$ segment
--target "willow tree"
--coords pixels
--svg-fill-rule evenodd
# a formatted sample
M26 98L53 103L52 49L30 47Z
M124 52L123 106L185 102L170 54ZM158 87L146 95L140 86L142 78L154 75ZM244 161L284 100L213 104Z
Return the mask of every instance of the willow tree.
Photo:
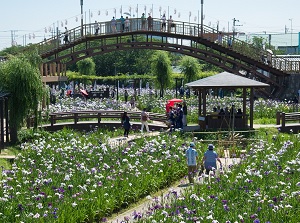
M152 71L153 73L156 77L157 84L159 85L160 91L160 97L163 97L164 93L164 89L168 87L170 85L171 73L171 62L169 58L167 53L163 51L158 51L153 55L152 60Z
M92 58L88 58L81 60L76 63L79 73L83 75L95 75L95 64Z
M77 67L78 70L81 75L95 75L95 64L92 58L86 58L82 60L81 60L76 63ZM86 88L87 81L85 78L84 80L80 80L84 82L84 87Z
M17 132L23 125L26 118L29 114L34 114L37 119L38 115L38 105L42 98L43 92L43 86L40 73L38 67L41 62L41 58L37 54L36 52L32 52L28 53L15 56L11 57L7 62L0 64L0 74L1 80L0 86L6 91L10 92L9 106L10 122L9 122L11 134L11 138L12 142L17 142Z
M179 64L179 68L184 75L186 83L188 83L196 79L197 75L200 70L200 66L197 59L194 58L189 56L184 56L181 60Z

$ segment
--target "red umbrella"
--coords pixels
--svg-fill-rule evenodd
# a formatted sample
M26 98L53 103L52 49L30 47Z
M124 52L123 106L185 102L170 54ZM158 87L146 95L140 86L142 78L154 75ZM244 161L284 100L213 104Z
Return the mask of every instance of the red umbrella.
M181 99L177 99L176 98L168 100L168 103L172 103L173 101L173 104L179 102L183 102L183 100Z
M168 113L169 112L169 108L174 106L175 103L180 103L184 101L182 99L178 99L174 98L175 99L171 99L167 101L166 108L166 112Z

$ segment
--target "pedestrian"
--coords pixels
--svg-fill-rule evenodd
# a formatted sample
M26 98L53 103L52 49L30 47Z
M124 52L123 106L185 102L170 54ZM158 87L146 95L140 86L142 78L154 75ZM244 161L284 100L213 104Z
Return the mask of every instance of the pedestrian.
M125 31L128 32L129 32L130 28L129 29L130 25L130 21L128 17L128 15L125 20Z
M162 22L161 31L166 31L166 19L165 12L161 18Z
M128 99L128 93L126 89L124 93L125 103L127 103Z
M145 13L142 13L141 20L142 25L141 29L144 30L145 30L146 20Z
M94 27L95 31L95 35L98 35L99 31L99 23L96 21L95 20Z
M122 15L120 19L119 18L121 25L121 32L124 32L125 28L125 19Z
M195 172L196 174L197 168L197 164L198 154L195 148L195 146L194 142L191 142L189 147L186 151L185 155L186 155L187 164L188 168L188 179L190 184L193 184L194 182Z
M148 31L152 31L153 25L153 20L150 13L149 12L147 20L148 22Z
M228 39L228 47L231 48L232 46L232 39L231 35Z
M190 96L190 89L188 87L186 90L186 97L189 98Z
M218 156L218 154L214 151L214 147L213 144L209 144L208 147L207 151L204 154L202 161L204 163L204 167L206 171L206 174L209 174L210 171L215 171L217 168L216 160L217 161L219 162L221 167L222 167L222 165L221 161Z
M116 27L117 23L115 17L113 17L111 21L111 25L112 33L116 33L117 31Z
M170 109L168 115L168 126L170 127L170 131L172 131L175 126L175 113L173 107L168 108Z
M122 116L122 119L121 119L124 130L124 137L128 137L130 128L131 126L130 122L130 118L128 116L127 112L124 112Z
M218 34L218 40L217 40L219 44L223 45L222 44L222 33L220 31Z
M69 33L67 27L65 27L64 38L64 42L65 44L70 43L69 38Z
M146 112L146 108L145 107L141 113L141 124L142 122L141 128L141 132L143 132L144 126L146 127L146 131L149 132L148 122L149 118L149 114Z
M131 96L130 102L131 108L132 110L135 106L135 101L133 96Z
M182 120L183 126L187 126L187 105L185 101L184 100L182 108L183 112L183 116Z
M171 15L170 16L170 17L168 21L168 32L169 32L173 31L171 30L174 26L175 28L174 24L175 26L174 21Z
M183 129L183 120L182 122L183 118L183 114L182 105L180 104L178 104L176 110L176 128L181 129Z
M180 97L183 98L184 96L184 87L182 85L179 90Z

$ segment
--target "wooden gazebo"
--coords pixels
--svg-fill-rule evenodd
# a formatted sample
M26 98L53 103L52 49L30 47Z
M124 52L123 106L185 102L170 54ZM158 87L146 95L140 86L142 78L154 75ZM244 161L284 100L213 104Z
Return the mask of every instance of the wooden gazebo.
M206 104L206 97L209 89L217 90L221 88L222 90L231 89L243 89L243 100L242 115L235 119L232 127L240 129L253 129L253 115L254 93L254 88L262 88L269 87L269 85L264 83L240 76L227 72L223 72L218 74L205 78L192 82L186 84L186 86L199 93L199 106L198 104L199 124L201 129L228 129L233 118L232 115L212 115L207 113ZM250 95L249 99L250 105L250 111L249 118L250 124L248 127L248 114L246 114L247 89L250 89Z

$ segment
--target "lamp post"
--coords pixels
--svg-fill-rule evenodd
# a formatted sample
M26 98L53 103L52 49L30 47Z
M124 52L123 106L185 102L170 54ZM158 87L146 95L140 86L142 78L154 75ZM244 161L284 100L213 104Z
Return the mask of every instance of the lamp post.
M290 18L292 19L289 19L291 23L291 31L290 29L291 35L291 50L290 52L291 54L293 50L292 49L293 49L292 44L292 20L294 19Z
M203 37L203 8L204 0L201 0L201 37Z
M83 0L80 0L81 12L81 35L83 38Z

